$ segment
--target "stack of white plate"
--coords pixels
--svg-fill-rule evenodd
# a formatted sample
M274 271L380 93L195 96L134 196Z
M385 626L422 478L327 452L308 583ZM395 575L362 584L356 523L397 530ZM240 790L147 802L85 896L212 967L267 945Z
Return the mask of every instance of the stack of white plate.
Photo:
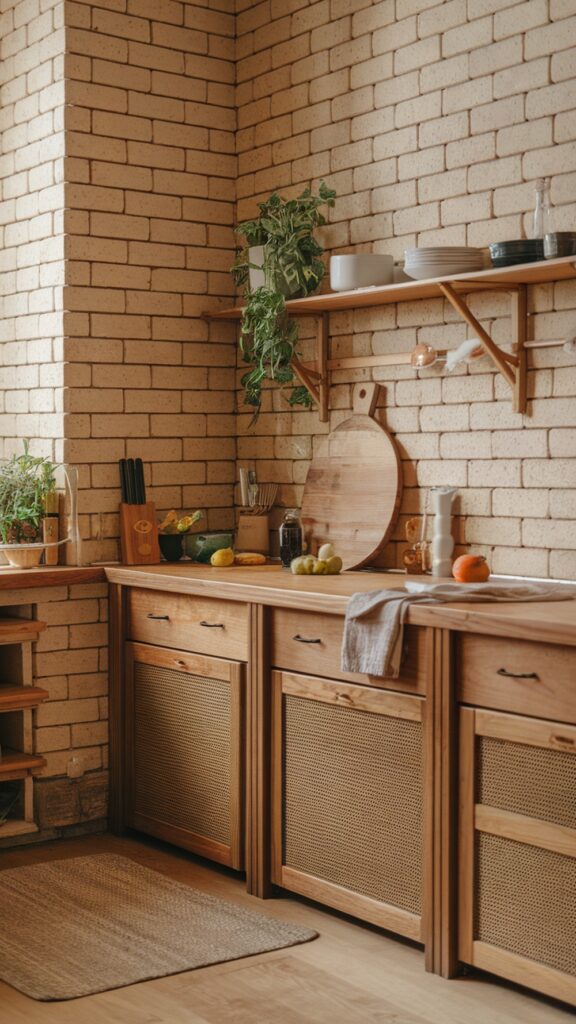
M425 247L425 248L405 250L404 272L410 277L417 280L451 276L461 273L470 273L482 270L484 267L482 251L478 248L466 247Z

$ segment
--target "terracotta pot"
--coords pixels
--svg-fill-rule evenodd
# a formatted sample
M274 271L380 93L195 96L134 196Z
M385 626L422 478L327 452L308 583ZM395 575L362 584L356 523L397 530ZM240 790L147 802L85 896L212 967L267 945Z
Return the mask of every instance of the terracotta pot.
M22 545L15 545L12 547L7 547L3 549L7 559L10 565L16 567L23 569L33 568L38 566L44 550L42 547L33 548Z

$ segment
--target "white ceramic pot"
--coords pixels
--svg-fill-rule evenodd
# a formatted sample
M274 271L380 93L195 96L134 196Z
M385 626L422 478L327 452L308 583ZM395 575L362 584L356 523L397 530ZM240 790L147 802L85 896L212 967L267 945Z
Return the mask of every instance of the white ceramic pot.
M332 256L330 260L330 286L333 291L347 291L365 287L389 284L393 278L393 255L382 254L358 253L360 254L347 254Z
M12 546L4 546L3 551L10 565L22 569L32 568L38 566L44 549L42 546L34 547L28 547L16 544Z

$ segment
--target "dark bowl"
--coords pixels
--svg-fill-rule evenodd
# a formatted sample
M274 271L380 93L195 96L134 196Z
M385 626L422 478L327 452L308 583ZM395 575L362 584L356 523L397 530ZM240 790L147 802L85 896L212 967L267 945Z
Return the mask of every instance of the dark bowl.
M180 560L183 554L182 539L182 535L170 534L159 534L159 545L161 553L165 560L172 562Z
M489 247L492 256L515 256L519 254L537 254L542 258L544 250L544 242L542 238L531 239L512 241L507 241L492 243Z

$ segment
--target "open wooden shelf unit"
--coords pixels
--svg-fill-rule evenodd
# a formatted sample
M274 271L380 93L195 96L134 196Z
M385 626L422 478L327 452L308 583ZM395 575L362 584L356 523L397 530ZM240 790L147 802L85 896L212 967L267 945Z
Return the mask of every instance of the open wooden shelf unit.
M45 627L45 623L30 619L0 617L0 785L8 783L19 783L16 814L0 824L0 840L37 831L33 805L33 777L46 763L46 759L33 751L32 724L32 709L50 697L48 691L32 684L32 644Z
M446 298L472 330L497 370L503 375L512 391L514 411L524 413L526 409L527 286L576 279L576 255L549 260L419 281L411 281L345 292L320 294L286 301L286 309L291 315L317 318L317 347L315 364L304 364L297 360L293 360L293 367L301 383L307 387L319 408L320 420L324 423L328 418L329 371L402 364L409 363L410 353L330 359L329 354L329 316L331 312L380 306L394 303L442 297ZM490 291L504 291L511 295L511 332L512 353L506 352L495 343L471 311L465 299L466 295ZM209 319L236 320L242 316L242 306L215 310L204 314Z

